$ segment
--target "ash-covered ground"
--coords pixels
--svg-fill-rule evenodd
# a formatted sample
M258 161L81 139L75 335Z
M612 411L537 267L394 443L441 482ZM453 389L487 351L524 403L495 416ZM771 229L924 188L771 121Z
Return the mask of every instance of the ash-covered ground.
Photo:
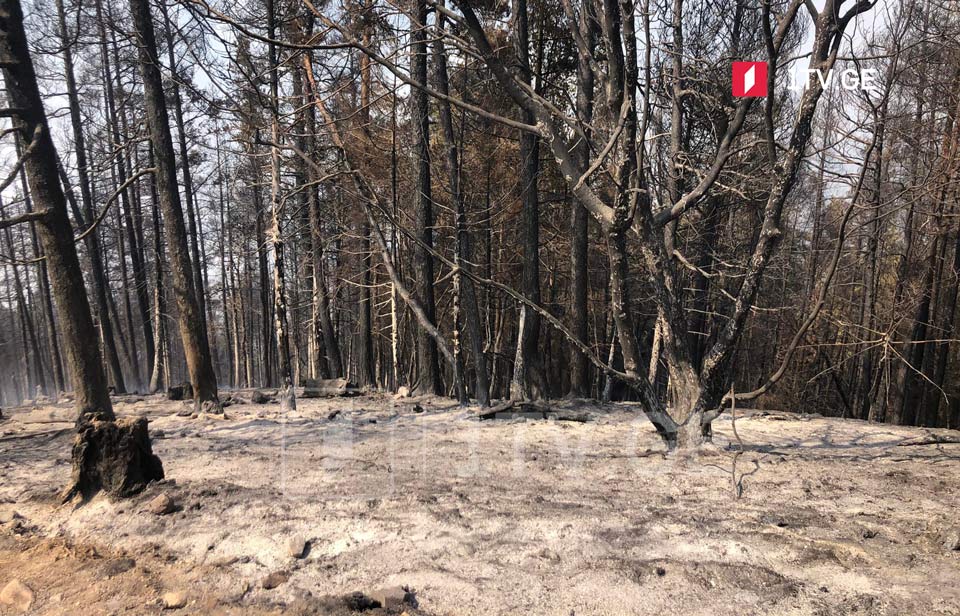
M282 418L277 403L251 404L249 392L234 392L225 418L177 416L185 405L157 396L116 398L118 415L145 414L167 477L135 498L114 501L102 495L84 504L60 506L56 495L69 480L73 417L69 403L5 410L0 431L0 589L16 580L27 590L0 607L0 614L19 613L29 595L30 614L298 614L399 613L434 615L546 614L564 616L651 614L960 614L960 446L954 433L780 413L744 413L735 421L742 443L733 437L729 415L715 423L716 445L692 455L668 454L636 404L552 403L586 421L474 419L477 410L436 398L395 399L386 395L300 400L297 412ZM361 612L368 605L350 592L381 599L389 607Z

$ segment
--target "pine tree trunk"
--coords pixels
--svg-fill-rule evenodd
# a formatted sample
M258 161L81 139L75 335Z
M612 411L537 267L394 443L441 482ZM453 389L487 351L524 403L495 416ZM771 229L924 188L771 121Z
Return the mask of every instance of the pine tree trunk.
M268 387L274 384L272 356L275 350L274 339L275 332L272 322L271 284L268 271L267 242L264 224L264 213L262 192L260 187L261 169L259 164L255 160L251 162L255 171L254 182L252 189L256 213L255 224L255 235L257 244L257 260L259 275L259 294L261 314L261 386ZM255 142L260 142L259 129L255 135Z
M296 411L296 403L291 362L285 284L284 243L281 224L280 150L279 145L281 138L279 127L278 61L275 43L268 44L270 68L270 101L272 117L271 126L271 224L270 238L274 254L274 312L278 357L279 397L282 412ZM275 0L267 0L268 20L268 35L271 40L275 38L277 14Z
M519 178L522 210L521 241L523 247L522 292L526 298L537 305L541 304L539 254L539 138L528 130L520 134L520 169ZM518 375L513 381L519 385L519 391L510 392L512 396L535 400L545 396L541 361L539 356L540 316L535 310L523 310L522 315L524 322L519 332L517 344L522 360L520 368L514 367ZM515 44L523 82L529 86L533 84L530 60L529 18L526 0L516 0L517 32ZM531 111L523 110L523 121L528 124L537 124Z
M431 167L429 127L429 95L423 89L415 89L412 95L413 99L414 141L417 149L416 162L416 210L415 231L423 246L418 243L414 251L414 260L417 277L417 296L429 323L436 323L436 306L434 294L434 269L433 258L428 249L433 247L433 230L434 220L431 181ZM419 382L415 390L420 393L442 395L443 389L439 368L437 345L429 333L422 327L417 329L417 345L419 361ZM415 21L411 21L411 76L419 83L428 83L426 39L427 0L415 0Z
M46 392L46 383L33 316L29 312L25 289L22 280L19 265L13 263L12 267L17 309L23 328L24 337L22 350L27 374L27 394L32 398L37 394L32 384ZM10 227L3 229L5 235L6 245L5 251L15 257L17 253L14 244ZM0 197L0 216L3 216L3 201Z
M162 464L151 452L146 419L115 422L98 346L90 343L96 336L67 212L66 198L59 181L56 152L50 134L23 27L23 14L18 0L0 0L0 61L11 107L17 110L13 117L15 129L26 145L24 165L30 193L37 210L37 231L47 259L54 295L63 325L63 340L76 391L78 435L73 450L74 474L72 483L65 492L66 499L77 493L88 496L102 487L116 495L124 496L142 489L149 481L163 477Z
M183 193L187 216L187 229L191 254L191 263L199 315L204 329L207 330L206 313L205 283L202 274L203 255L198 245L198 221L199 213L195 198L187 145L187 138L183 116L182 104L176 60L173 47L174 42L166 3L159 3L167 46L168 69L173 75L171 86L175 125L177 127L180 164L183 182Z
M358 333L356 382L362 387L376 386L374 362L372 299L373 286L372 281L372 256L371 235L372 231L369 223L365 217L361 217L359 227L359 248L360 284L358 290ZM360 69L360 95L358 117L361 127L362 142L361 151L365 163L369 160L373 146L370 134L370 101L372 86L371 60L367 54L360 53L358 58ZM361 36L363 45L370 46L373 26L369 12L370 7L362 2L359 8L362 32Z
M228 296L228 283L226 249L227 241L229 235L225 217L225 211L227 195L224 190L225 178L223 172L223 163L221 159L221 146L218 134L216 142L217 175L218 195L219 231L220 235L218 244L220 265L220 297L223 321L223 327L225 347L225 355L227 362L226 381L236 387L235 365L233 353L233 338L231 330L231 323Z
M571 279L569 327L579 341L586 342L588 334L588 291L589 287L588 270L588 210L578 204L571 209ZM577 117L581 119L588 134L593 115L593 105L595 81L589 58L579 53L577 69L577 96L576 101ZM589 361L578 349L570 349L570 395L574 397L587 397L590 392ZM591 13L591 2L584 0L580 5L580 21L578 26L589 49L596 43L596 28ZM579 165L583 168L588 168L590 153L588 139L579 140L575 154Z
M129 0L138 42L140 66L144 87L144 100L147 124L149 128L155 156L158 193L168 242L173 285L177 302L181 335L197 409L209 412L223 412L218 398L216 377L213 368L202 311L198 303L187 239L176 176L175 156L169 128L169 122L162 84L150 6L148 0Z
M447 158L448 173L450 178L450 190L455 206L456 246L455 261L460 268L470 268L473 260L470 234L467 228L465 197L461 186L460 165L460 156L454 134L451 106L448 100L439 101L441 122ZM455 276L455 284L459 290L456 296L461 296L470 348L473 357L476 376L475 394L478 401L483 407L490 404L489 382L484 351L484 343L475 288L472 280L458 273ZM442 39L438 38L434 43L437 81L437 89L443 96L449 96L449 82L447 70L447 59Z

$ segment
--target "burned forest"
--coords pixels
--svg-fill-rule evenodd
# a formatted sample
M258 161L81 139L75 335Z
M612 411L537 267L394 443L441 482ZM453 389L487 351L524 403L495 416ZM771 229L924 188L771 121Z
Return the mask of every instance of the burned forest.
M945 0L0 0L0 614L684 614L950 614L960 612L960 305L960 4Z

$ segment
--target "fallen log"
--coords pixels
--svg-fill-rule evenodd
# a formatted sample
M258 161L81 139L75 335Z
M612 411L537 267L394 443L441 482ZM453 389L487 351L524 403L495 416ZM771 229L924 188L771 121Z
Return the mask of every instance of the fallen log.
M583 423L590 421L591 417L588 413L556 409L540 402L524 401L507 401L480 412L476 416L479 420L510 419L524 418L531 419L551 419L559 421L569 421Z
M897 446L916 446L942 444L960 444L960 437L956 436L930 434L923 437L919 437L898 443Z
M345 378L331 379L312 379L306 378L301 380L302 388L297 397L304 398L341 397L358 395L362 392Z

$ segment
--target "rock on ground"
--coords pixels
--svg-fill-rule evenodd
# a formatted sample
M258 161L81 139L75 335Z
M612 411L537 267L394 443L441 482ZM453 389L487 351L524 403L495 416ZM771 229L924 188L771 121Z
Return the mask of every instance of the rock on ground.
M21 517L19 513L11 506L5 505L0 507L0 524L6 524L15 520Z
M289 580L290 573L286 571L277 571L270 574L263 579L261 583L261 588L268 590L276 588Z
M295 535L288 540L287 547L288 554L292 557L298 559L304 557L308 547L308 542L300 535Z
M187 597L185 593L181 592L168 592L163 594L162 599L162 604L165 609L178 609L187 605Z
M172 497L166 494L160 494L148 502L146 506L146 511L155 515L165 515L173 512L176 508L176 504Z
M0 592L0 604L10 606L15 610L21 612L27 612L30 608L34 599L33 591L19 580L11 580Z
M376 590L370 593L369 597L381 605L380 607L391 610L400 609L407 605L415 607L414 595L405 588L400 586L394 586Z

